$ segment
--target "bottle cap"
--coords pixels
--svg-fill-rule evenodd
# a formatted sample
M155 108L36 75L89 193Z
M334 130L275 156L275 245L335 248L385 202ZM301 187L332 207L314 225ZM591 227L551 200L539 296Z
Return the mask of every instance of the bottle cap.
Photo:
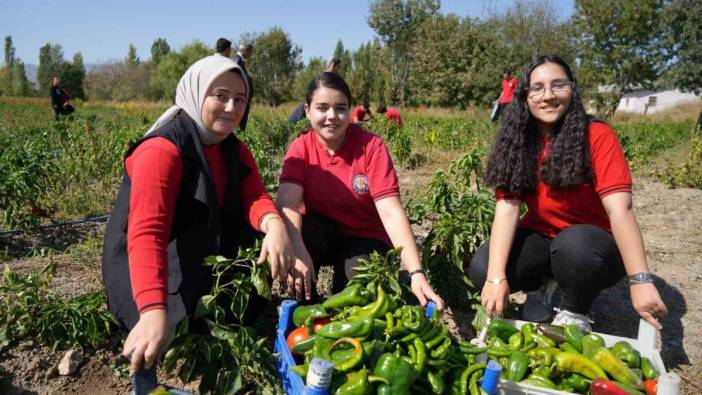
M313 358L309 366L306 382L308 389L328 389L330 385L333 372L334 369L331 363L323 359L317 358Z
M482 381L481 385L481 389L485 391L487 394L492 395L496 393L497 385L499 381L500 374L502 370L502 366L498 362L494 360L489 360Z

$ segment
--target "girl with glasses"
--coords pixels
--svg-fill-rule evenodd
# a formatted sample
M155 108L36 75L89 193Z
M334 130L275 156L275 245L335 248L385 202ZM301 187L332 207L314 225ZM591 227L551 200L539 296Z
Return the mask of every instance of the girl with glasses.
M576 81L570 68L562 58L553 55L537 57L524 74L511 106L507 108L488 163L485 178L487 184L495 187L497 202L490 240L477 251L470 266L469 275L474 284L482 289L482 303L491 315L501 315L507 305L510 292L522 290L529 295L523 311L523 318L530 321L549 321L554 309L548 305L550 297L539 301L539 289L545 283L558 284L562 295L553 324L573 323L586 330L590 329L588 313L593 301L600 291L615 284L628 274L632 304L640 316L660 330L658 319L668 312L654 284L646 260L642 236L632 210L632 180L630 170L614 131L607 124L591 119L586 115ZM520 219L520 206L526 204L529 211Z

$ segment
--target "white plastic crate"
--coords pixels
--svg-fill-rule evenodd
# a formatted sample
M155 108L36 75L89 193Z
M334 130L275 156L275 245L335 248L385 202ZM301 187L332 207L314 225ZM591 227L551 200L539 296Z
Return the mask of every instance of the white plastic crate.
M630 344L640 352L642 357L649 358L660 374L666 373L665 368L659 352L656 347L656 329L647 322L641 319L639 325L638 338L634 339L598 333L604 340L607 347L612 347L617 341L625 341ZM570 393L561 391L548 389L501 379L498 385L498 394L503 395L561 395ZM503 319L518 328L529 322L526 321Z

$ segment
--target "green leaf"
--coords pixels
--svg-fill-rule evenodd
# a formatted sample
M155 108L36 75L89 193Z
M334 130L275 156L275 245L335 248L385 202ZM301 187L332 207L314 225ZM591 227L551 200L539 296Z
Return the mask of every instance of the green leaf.
M255 273L252 273L251 280L258 294L262 297L268 300L272 300L272 294L270 286L266 275L264 271L260 270Z
M215 304L215 296L211 295L203 295L198 301L194 315L194 318L200 318L213 312L213 308Z

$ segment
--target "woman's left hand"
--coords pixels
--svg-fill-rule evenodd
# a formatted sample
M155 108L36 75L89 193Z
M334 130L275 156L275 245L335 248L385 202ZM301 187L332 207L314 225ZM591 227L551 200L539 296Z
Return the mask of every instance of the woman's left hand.
M272 278L282 281L286 281L288 274L295 263L295 252L282 219L278 218L273 218L267 221L266 235L264 237L260 255L257 263L262 264L268 258L270 263Z
M658 291L653 283L646 283L642 284L630 285L631 298L634 309L638 312L643 319L659 330L661 331L662 327L657 318L667 315L667 308L662 300Z
M418 299L421 305L424 306L428 301L432 301L437 304L437 308L441 313L444 309L444 302L434 291L432 287L428 282L424 274L419 273L412 276L411 281L411 287L412 291Z

